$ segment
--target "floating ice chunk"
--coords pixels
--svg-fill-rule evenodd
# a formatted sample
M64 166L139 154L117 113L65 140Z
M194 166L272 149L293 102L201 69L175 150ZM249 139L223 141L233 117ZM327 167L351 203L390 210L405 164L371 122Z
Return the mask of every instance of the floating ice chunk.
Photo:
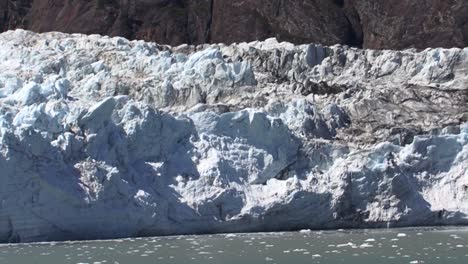
M368 248L375 247L371 244L367 243L364 243L359 246L361 248Z
M300 248L302 249L293 249L293 252L305 252L308 250L304 249Z
M337 248L346 247L353 247L357 245L353 244L355 243L349 242L345 244L340 244L336 245Z

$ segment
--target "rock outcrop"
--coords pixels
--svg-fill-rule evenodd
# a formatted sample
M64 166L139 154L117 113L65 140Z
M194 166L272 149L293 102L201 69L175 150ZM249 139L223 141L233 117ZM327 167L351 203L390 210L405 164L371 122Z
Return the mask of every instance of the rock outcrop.
M299 44L306 43L319 43L323 45L345 44L350 46L377 49L393 49L439 47L465 47L468 42L468 3L463 0L392 0L386 1L364 0L308 0L304 1L262 0L127 0L91 0L87 1L39 0L0 0L0 30L22 28L39 32L54 31L77 33L110 35L174 45L184 44L227 43L261 40L271 37Z
M295 45L272 40L232 45L166 46L120 38L57 33L37 34L28 31L18 30L0 34L0 241L7 242L107 238L156 235L336 228L348 228L451 224L467 224L468 202L468 49L440 49L393 51L363 50L341 46Z
M377 1L367 0L351 0L349 1L358 14L364 35L363 46L367 48L379 49L383 48L392 49L402 49L410 47L421 49L429 47L464 47L468 46L468 2L461 0L402 0Z

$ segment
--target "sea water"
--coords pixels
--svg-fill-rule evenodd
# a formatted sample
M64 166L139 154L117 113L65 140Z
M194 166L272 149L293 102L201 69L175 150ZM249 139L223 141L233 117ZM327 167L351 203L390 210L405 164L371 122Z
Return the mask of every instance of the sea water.
M15 244L0 245L0 263L43 263L52 264L75 263L111 264L122 263L140 264L149 263L205 264L214 263L231 264L284 263L290 264L315 263L345 263L349 264L376 263L380 264L395 263L457 263L464 264L468 263L468 228L419 228L372 230L303 231L299 232L236 234L140 238L103 241L92 241L49 243Z

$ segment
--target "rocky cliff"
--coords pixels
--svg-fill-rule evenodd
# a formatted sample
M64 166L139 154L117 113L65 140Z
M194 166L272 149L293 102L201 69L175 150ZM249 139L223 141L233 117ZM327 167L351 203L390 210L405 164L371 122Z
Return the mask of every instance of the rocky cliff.
M363 50L341 46L295 45L272 40L232 45L168 46L116 38L56 33L40 34L19 30L0 34L0 241L7 242L106 238L156 235L336 228L387 227L415 225L468 224L468 49L438 49L394 51Z
M326 45L342 44L375 49L392 49L438 47L465 47L468 42L468 2L461 0L310 0L303 1L265 0L110 0L67 1L62 0L0 0L0 30L23 28L38 32L53 31L120 36L132 39L139 39L172 45L210 43L229 43L246 41L261 40L272 37L295 43L318 43Z

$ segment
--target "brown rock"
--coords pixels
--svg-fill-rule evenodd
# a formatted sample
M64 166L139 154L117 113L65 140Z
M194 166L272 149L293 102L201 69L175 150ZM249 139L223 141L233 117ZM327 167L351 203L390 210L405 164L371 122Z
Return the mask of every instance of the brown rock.
M213 10L212 41L229 43L243 41L262 40L269 37L276 37L281 40L285 40L297 43L306 43L315 42L330 45L338 43L355 43L354 31L351 24L348 20L342 7L337 1L323 0L290 1L280 0L215 0Z
M412 47L422 49L429 47L463 47L468 45L468 1L464 0L348 0L349 4L353 6L359 15L364 33L364 39L363 46L367 48L380 49L384 48L391 49L400 49Z
M85 33L92 33L153 41L166 44L176 45L184 43L195 44L210 42L222 42L227 43L257 40L273 37L296 43L346 44L353 46L378 49L390 49L467 46L468 40L468 1L462 0L287 0L89 0L0 0L0 30L23 28L39 32L54 31Z

